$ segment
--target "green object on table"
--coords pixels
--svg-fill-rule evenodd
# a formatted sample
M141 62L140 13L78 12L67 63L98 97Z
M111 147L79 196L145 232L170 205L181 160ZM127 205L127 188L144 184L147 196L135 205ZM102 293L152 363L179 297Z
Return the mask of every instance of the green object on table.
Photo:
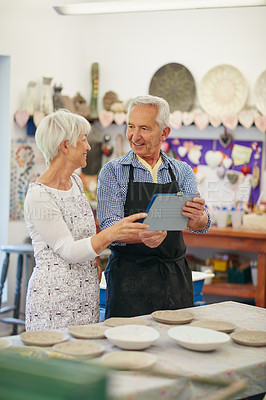
M103 367L70 360L52 359L47 360L31 359L7 354L0 352L0 400L7 400L75 400L107 400L106 385L107 372Z
M98 63L94 63L92 64L91 73L91 81L92 89L91 93L90 112L90 118L97 118L98 116L98 93L99 73L99 65Z

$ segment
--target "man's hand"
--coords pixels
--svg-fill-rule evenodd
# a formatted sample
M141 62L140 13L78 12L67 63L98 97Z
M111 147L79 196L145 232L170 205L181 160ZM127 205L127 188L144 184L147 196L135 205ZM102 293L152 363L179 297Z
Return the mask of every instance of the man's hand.
M167 231L147 231L139 233L139 236L142 242L143 243L147 246L151 248L155 248L157 247L163 242L167 235Z
M199 197L194 197L191 201L187 201L185 206L183 206L182 213L182 215L188 217L189 219L187 227L194 231L201 230L202 230L207 226L208 222L208 217L206 213L204 212L205 210L205 201L203 198Z

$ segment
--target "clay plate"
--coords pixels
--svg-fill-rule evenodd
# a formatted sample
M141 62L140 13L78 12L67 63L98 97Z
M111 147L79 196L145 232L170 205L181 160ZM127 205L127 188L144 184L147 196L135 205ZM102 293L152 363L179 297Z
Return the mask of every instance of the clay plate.
M104 355L101 359L101 363L108 367L123 370L143 370L147 369L151 367L155 364L156 360L156 356L152 354L142 352L134 351L121 351L117 352L111 352Z
M214 330L226 333L229 333L233 331L236 327L237 326L230 322L215 320L209 320L205 319L207 320L203 320L192 322L191 325L192 326L200 327Z
M89 325L85 325L69 326L68 329L69 332L73 337L81 339L96 339L105 338L105 336L104 332L108 329L106 326L96 324L93 324Z
M105 350L104 346L101 345L97 343L83 340L73 340L71 341L57 344L52 347L54 351L70 355L71 356L79 358L89 358L96 357L103 354L104 350Z
M52 346L58 343L68 340L68 337L62 333L55 331L30 331L28 332L24 332L20 334L20 337L24 344L28 345L41 346Z
M239 344L247 346L252 346L257 347L262 346L266 346L266 331L248 331L242 330L233 333L230 335L233 341Z
M160 310L152 313L151 315L155 321L162 323L174 325L181 324L185 324L190 322L194 319L194 315L192 312L181 310Z
M111 317L113 318L106 319L103 324L113 327L124 325L136 324L139 325L149 325L149 321L146 320L142 318L138 318L132 317L133 318L127 317L129 318L123 317Z

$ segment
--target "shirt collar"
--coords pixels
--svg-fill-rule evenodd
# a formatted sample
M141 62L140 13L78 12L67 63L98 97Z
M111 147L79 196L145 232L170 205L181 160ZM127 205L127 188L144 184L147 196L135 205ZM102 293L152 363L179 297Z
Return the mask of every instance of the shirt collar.
M133 167L144 168L143 164L140 162L138 160L133 150L130 150L130 151L120 158L120 163L124 165L128 165L132 164ZM164 168L168 168L169 162L168 158L165 153L161 150L160 151L162 158L162 163L159 168L159 169Z

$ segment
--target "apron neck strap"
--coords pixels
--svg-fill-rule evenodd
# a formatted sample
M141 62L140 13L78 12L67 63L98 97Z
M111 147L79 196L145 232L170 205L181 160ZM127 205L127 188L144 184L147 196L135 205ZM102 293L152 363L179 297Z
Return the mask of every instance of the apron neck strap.
M130 164L129 179L129 181L134 181L134 168L132 164ZM171 164L168 164L168 168L170 176L172 181L175 181L176 179L172 169L170 165Z

